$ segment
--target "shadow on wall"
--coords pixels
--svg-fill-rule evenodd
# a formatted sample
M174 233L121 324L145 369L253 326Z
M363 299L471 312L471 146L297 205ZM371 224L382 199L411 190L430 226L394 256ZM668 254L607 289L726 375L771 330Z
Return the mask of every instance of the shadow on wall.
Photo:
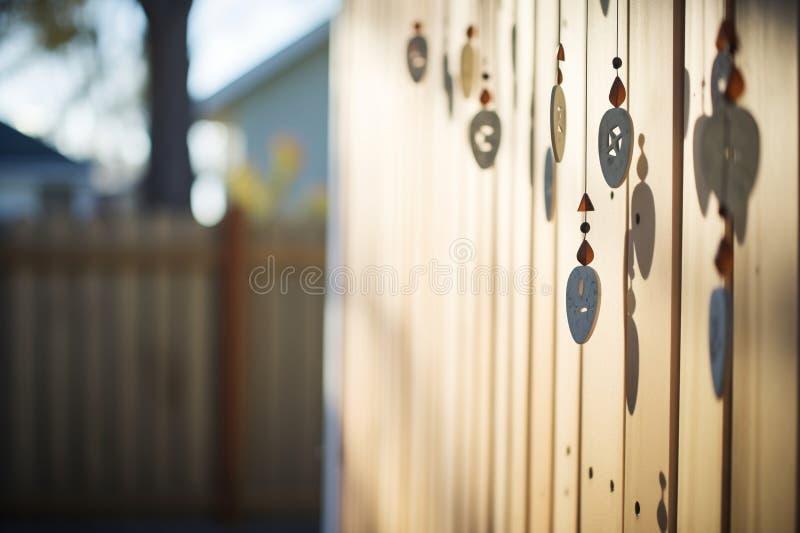
M641 153L636 165L636 171L640 181L634 188L631 199L630 216L627 244L628 274L630 281L627 296L625 380L626 378L626 404L630 414L634 413L638 396L639 368L639 345L638 332L633 315L636 308L636 298L631 284L635 276L634 266L638 264L638 270L643 279L648 279L652 267L654 251L655 225L655 208L653 191L645 181L649 173L649 164L644 150L645 136L641 133L638 138L638 143Z

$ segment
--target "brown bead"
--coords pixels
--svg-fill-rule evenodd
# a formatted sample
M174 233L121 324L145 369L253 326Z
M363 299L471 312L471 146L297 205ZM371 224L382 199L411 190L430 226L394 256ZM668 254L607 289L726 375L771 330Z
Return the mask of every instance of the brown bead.
M720 52L728 48L731 53L735 53L738 48L739 43L735 28L731 20L727 19L721 23L716 40L716 48Z
M714 261L717 270L721 276L726 277L731 273L733 265L733 250L732 245L729 239L723 238L720 242Z
M466 35L468 39L472 39L475 33L475 29L473 25L469 25L466 32Z
M625 101L626 95L626 90L622 81L618 76L616 76L611 88L609 95L609 99L611 103L615 107L619 107Z
M560 68L558 68L557 71L557 84L560 85L562 84L563 78L562 72Z
M594 211L594 207L587 193L584 194L581 200L577 211L580 212Z
M421 22L417 21L414 23L414 27L415 31L419 33L421 30L422 26Z
M491 96L490 92L486 89L483 89L480 96L480 101L484 106L488 104L491 100Z
M577 254L577 258L580 263L585 266L591 263L594 257L594 253L592 248L586 239L584 239L578 250Z
M725 94L726 98L731 102L736 102L740 98L744 91L744 80L740 70L734 65L731 70Z
M559 45L557 53L557 60L560 61L564 61L565 59L565 55L563 46L560 42Z

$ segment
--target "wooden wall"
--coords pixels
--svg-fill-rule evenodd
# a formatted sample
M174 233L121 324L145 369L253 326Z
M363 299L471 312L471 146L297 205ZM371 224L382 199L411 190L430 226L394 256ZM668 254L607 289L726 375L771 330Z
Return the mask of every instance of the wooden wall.
M753 114L760 130L760 165L744 228L737 219L732 288L734 297L733 380L722 400L713 395L708 350L708 307L711 290L723 283L712 263L723 229L714 198L707 199L695 176L694 126L699 117L710 114L709 77L725 1L565 0L558 2L507 0L346 1L332 29L332 160L334 172L329 255L351 270L355 288L329 298L326 355L328 432L326 474L326 531L364 532L529 531L792 531L796 530L798 399L798 6L791 0L737 0L731 4L742 44L737 59L747 86L739 104ZM578 205L585 175L596 211L589 214L595 268L602 281L602 302L594 335L582 348L571 341L564 308L565 285L580 241ZM502 142L494 167L481 172L470 151L466 128L479 107L476 88L467 100L460 90L459 55L470 23L478 28L476 43L502 125ZM597 156L597 127L606 109L618 45L635 141L628 179L612 193L602 177ZM549 140L549 106L559 34L567 56L562 68L567 106L566 156L554 169L554 216L548 220L544 203L545 161ZM419 20L428 43L428 69L422 81L415 85L407 72L405 46ZM508 272L508 290L459 290L459 274ZM372 268L397 275L398 291L380 291L363 282L362 271ZM451 268L453 285L446 290L429 283L432 260ZM404 291L411 272L427 267L418 287ZM453 87L453 112L449 114L444 55ZM514 286L513 274L529 266L530 278Z

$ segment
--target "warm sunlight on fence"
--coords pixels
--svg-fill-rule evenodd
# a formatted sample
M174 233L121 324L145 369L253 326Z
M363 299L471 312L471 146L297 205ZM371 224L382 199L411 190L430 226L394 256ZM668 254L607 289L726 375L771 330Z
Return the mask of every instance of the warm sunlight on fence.
M740 46L735 59L748 84L739 104L753 114L760 133L759 169L745 217L737 217L733 247L733 332L732 377L720 399L714 394L709 353L709 295L726 281L715 270L714 257L725 228L715 199L698 175L696 126L711 112L711 70L724 2L622 1L496 1L346 1L333 30L331 69L334 171L333 198L333 255L358 273L377 264L396 266L401 282L423 267L427 280L406 293L358 292L333 300L330 317L341 322L341 336L331 335L326 364L341 378L329 381L330 435L341 429L341 453L328 455L331 480L329 526L348 533L486 531L498 533L600 531L793 531L796 523L798 402L798 8L791 0L735 0ZM564 290L581 241L579 204L585 178L595 209L588 218L602 294L599 316L588 344L575 345L567 325ZM620 54L635 142L628 180L615 190L606 185L598 159L598 124L608 108L614 56ZM469 124L481 107L477 94L489 87L503 131L494 167L480 171L470 147ZM527 264L534 270L524 290L458 291L460 267L513 273ZM550 96L560 67L567 110L565 156L550 175L545 158L550 144ZM468 26L475 25L479 68L490 75L487 82L476 76L469 99L462 93L460 58ZM416 34L426 37L427 68L419 84L412 81L422 48L405 48ZM452 269L450 291L427 282L438 263ZM467 254L453 253L453 243L469 243ZM567 53L564 62L555 61L559 40Z

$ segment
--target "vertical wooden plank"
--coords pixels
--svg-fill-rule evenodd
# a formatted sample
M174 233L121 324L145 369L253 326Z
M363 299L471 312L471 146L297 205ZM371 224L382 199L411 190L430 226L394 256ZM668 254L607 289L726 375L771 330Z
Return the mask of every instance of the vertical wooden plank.
M580 525L598 531L621 531L622 525L624 439L625 343L625 288L627 198L630 178L618 189L611 191L602 176L596 147L599 126L602 116L611 107L607 94L615 75L610 62L617 53L617 37L624 63L618 74L628 86L629 59L627 40L628 14L626 2L610 2L606 15L600 2L588 2L588 25L586 37L587 57L586 77L593 82L587 86L586 145L587 171L587 190L596 210L587 214L591 229L588 238L596 253L592 265L601 280L601 301L593 336L583 347L582 362L580 477ZM619 31L617 36L617 14Z
M129 494L133 493L140 478L137 452L140 448L142 430L137 414L141 411L137 405L137 397L140 397L141 369L138 356L139 352L138 323L141 314L137 312L141 300L135 265L122 266L115 284L115 338L118 343L118 357L112 380L116 385L115 417L117 438L114 447L118 467L117 480L120 490ZM136 220L130 216L115 220L115 232L118 236L121 245L130 247L134 246L138 234Z
M348 4L344 2L343 10L332 20L330 34L329 71L328 173L327 181L326 248L326 273L323 326L322 391L323 438L321 464L322 507L320 528L322 533L333 533L340 530L343 504L341 455L343 436L343 391L344 297L331 286L329 273L344 261L346 251L345 234L346 230L345 187L343 147L344 143L342 137L345 133L346 103L342 91L345 86L347 43L345 36Z
M47 325L44 347L39 359L47 377L45 382L40 384L46 392L42 398L46 403L47 434L44 438L47 448L47 458L44 463L50 467L45 474L52 485L50 490L64 490L68 480L67 449L67 421L71 399L69 393L69 355L68 346L70 334L67 322L68 291L66 273L60 270L54 260L46 265L45 290ZM50 246L62 246L67 244L70 236L70 226L63 216L55 216L45 221L43 227L45 233L43 241Z
M510 54L509 45L508 2L487 1L484 26L487 37L486 42L488 63L487 70L491 77L489 85L493 94L495 109L506 129L505 138L496 158L494 166L485 173L495 184L493 235L494 260L491 264L495 280L503 280L495 287L478 290L488 290L493 298L494 311L493 344L491 352L493 384L493 413L492 418L493 452L492 504L492 526L494 531L511 531L509 520L509 443L511 428L509 422L512 363L510 354L511 340L511 319L512 299L510 293L508 274L512 259L511 243L513 208L512 188L513 124L511 119L512 97Z
M586 159L586 60L587 3L562 0L560 23L556 14L556 28L561 27L561 40L565 48L565 61L561 66L564 77L563 87L567 104L567 130L565 156L561 163L555 165L556 201L555 205L557 266L555 278L554 301L555 341L552 469L552 530L558 532L569 532L578 530L581 497L579 479L581 435L580 430L580 352L580 348L573 342L566 320L565 302L566 284L569 273L577 265L576 254L582 235L579 230L580 218L576 208L583 191L584 166ZM557 50L550 47L538 52L539 61L543 61L542 57L553 56ZM544 94L546 115L549 121L549 91ZM545 122L544 135L549 135L549 123Z
M87 271L83 274L82 285L85 312L81 326L85 343L85 377L86 389L84 399L85 403L81 407L85 412L83 451L86 468L85 475L90 494L97 495L102 493L103 470L107 467L107 449L103 438L106 428L106 420L103 416L104 391L103 380L108 378L104 373L108 361L103 352L104 342L103 331L107 329L102 323L109 318L103 307L104 293L108 288L108 276L97 267L97 257L90 259ZM101 246L105 237L102 225L97 221L90 221L85 236L90 248Z
M553 523L553 454L554 424L561 423L554 420L555 362L558 324L563 322L563 304L560 292L554 290L563 255L557 248L557 225L561 219L572 221L577 192L577 174L569 171L561 177L561 168L582 161L583 138L578 127L582 122L580 115L583 99L582 80L584 67L581 62L582 53L570 42L565 43L568 62L561 65L565 76L563 88L569 92L567 141L570 157L558 165L552 159L553 206L552 219L548 219L545 203L545 172L550 145L550 94L556 81L559 11L557 3L536 2L534 8L534 82L531 100L524 98L520 105L529 105L531 166L528 172L532 181L531 259L534 272L530 330L531 343L530 440L530 482L529 527L532 532L549 532ZM577 364L578 349L571 340L560 345L559 362ZM571 405L576 406L577 382L563 390L565 402L558 402L558 409L571 407L567 395L572 397ZM575 255L571 242L565 260ZM578 375L567 371L561 378ZM577 428L577 420L571 422Z
M506 42L516 47L509 52L514 60L508 78L512 102L511 144L512 168L510 174L512 182L511 262L509 268L509 289L511 293L511 331L509 379L511 389L509 435L509 532L527 532L528 492L528 447L530 432L528 423L530 360L531 290L536 288L537 281L531 268L532 224L532 189L530 171L531 151L530 136L531 120L530 99L534 64L533 51L533 3L514 0L509 7L514 38L509 30L504 37Z
M750 197L747 218L735 221L737 238L734 253L734 312L731 526L734 531L794 531L796 527L797 480L798 315L798 7L796 2L785 0L761 1L741 0L736 2L736 22L742 49L736 56L747 85L739 104L754 116L760 135L760 158L758 174Z
M714 393L709 358L708 309L711 290L723 284L714 267L714 256L724 227L719 217L716 197L709 193L707 184L696 177L695 168L699 163L698 128L712 113L709 79L713 61L717 52L714 43L719 22L722 18L721 2L713 1L686 2L685 37L686 92L684 96L687 116L684 144L683 177L683 217L682 240L680 380L677 522L677 531L721 531L723 448L723 403Z
M11 307L14 311L10 316L12 323L12 357L11 371L14 377L10 382L11 392L11 417L10 438L12 442L10 462L12 482L18 493L29 494L35 486L35 443L37 439L35 417L35 396L40 388L35 381L34 334L37 313L35 296L34 273L30 266L21 265L17 270L11 272ZM13 230L12 242L24 242L32 239L34 229L31 224L21 224Z
M624 522L626 531L667 531L669 510L673 509L668 483L673 481L671 420L672 416L672 354L680 339L672 339L673 279L680 274L673 271L673 231L679 213L673 213L673 101L673 84L663 81L674 69L672 53L673 35L673 1L655 3L631 2L628 62L628 108L634 124L632 161L627 183L628 203L628 245L625 374L625 459Z

